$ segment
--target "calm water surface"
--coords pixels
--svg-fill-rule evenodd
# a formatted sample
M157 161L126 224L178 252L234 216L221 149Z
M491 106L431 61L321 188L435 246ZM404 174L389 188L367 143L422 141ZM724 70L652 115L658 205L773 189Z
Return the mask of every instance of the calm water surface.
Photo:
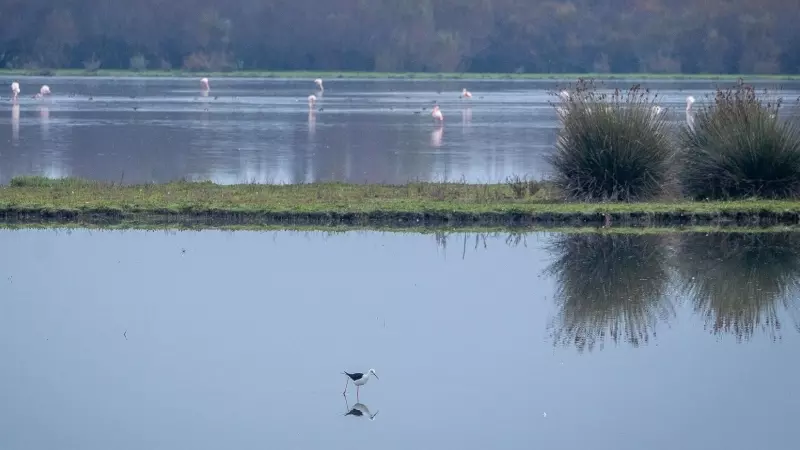
M0 231L0 245L10 257L0 261L0 448L9 450L43 448L76 449L358 448L563 449L796 449L800 400L794 395L800 374L797 291L800 274L800 238L791 234L687 234L639 236L538 234L507 236L352 233L330 235L325 233L44 231ZM376 419L343 415L355 404L355 392L343 398L344 371L364 371L374 367L380 376L363 387L360 398Z
M18 106L13 106L6 96L0 104L0 183L7 183L14 175L34 173L52 177L71 176L126 182L160 182L183 178L226 182L294 183L331 180L355 182L405 182L411 180L464 180L470 182L500 182L513 175L541 178L548 172L544 157L554 146L558 122L547 91L557 87L558 81L493 81L327 80L315 112L309 113L306 98L317 89L311 80L249 79L212 79L210 96L201 96L198 79L116 78L20 78L23 98ZM644 81L646 86L659 91L674 123L682 122L686 95L694 95L699 101L716 86L712 81ZM758 87L781 87L787 100L800 96L800 82L755 82ZM436 100L446 116L442 129L433 125L429 109ZM53 96L45 101L30 98L45 83L51 87ZM606 87L627 89L634 81L607 82ZM458 99L463 86L475 94L471 102ZM13 79L0 77L0 85L8 86Z

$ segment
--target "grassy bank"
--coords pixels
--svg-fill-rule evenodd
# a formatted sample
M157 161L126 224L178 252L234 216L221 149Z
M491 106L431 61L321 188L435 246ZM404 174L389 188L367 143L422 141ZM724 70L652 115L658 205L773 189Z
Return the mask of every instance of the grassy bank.
M53 180L36 177L21 177L0 188L0 221L8 225L30 224L43 222L106 225L125 223L156 227L171 224L186 226L306 226L325 227L338 226L378 228L463 227L545 227L625 226L748 225L794 225L800 222L800 201L761 201L707 202L669 201L640 203L569 203L557 201L551 187L547 183L523 182L482 185L450 183L412 183L404 185L362 185L335 183L320 183L300 185L262 185L252 184L224 186L206 182L181 182L126 186L75 179Z
M456 80L460 79L489 80L558 80L584 78L591 78L600 80L627 79L703 80L727 80L734 81L740 78L770 80L800 80L800 75L761 75L719 74L649 74L643 73L621 74L595 74L521 73L429 73L411 72L407 73L308 71L251 71L211 72L165 71L99 70L91 72L81 69L5 69L0 71L0 76L12 76L114 77L197 77L206 76L216 78L280 78L299 79L320 77L324 79L407 79L430 80Z

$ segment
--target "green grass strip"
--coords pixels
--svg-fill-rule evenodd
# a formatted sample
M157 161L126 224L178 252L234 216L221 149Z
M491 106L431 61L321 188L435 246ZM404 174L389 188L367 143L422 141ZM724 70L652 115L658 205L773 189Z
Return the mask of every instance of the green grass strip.
M0 187L0 223L11 224L47 222L93 224L135 223L140 226L174 224L190 227L249 226L304 226L379 228L388 229L438 227L452 228L543 227L578 227L610 225L614 227L692 226L764 226L795 225L800 222L800 200L747 200L724 202L665 201L636 203L571 203L559 201L547 182L522 182L501 184L411 183L400 185L325 183L290 185L269 185L257 184L219 185L209 182L192 182L180 181L161 184L123 185L70 178L57 180L38 177L17 177L7 186Z

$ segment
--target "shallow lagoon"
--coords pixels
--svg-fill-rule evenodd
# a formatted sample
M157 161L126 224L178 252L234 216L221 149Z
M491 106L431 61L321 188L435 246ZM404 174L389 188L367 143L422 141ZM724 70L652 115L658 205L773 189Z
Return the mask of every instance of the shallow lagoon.
M190 232L7 230L0 232L0 243L10 256L0 262L0 394L0 444L4 449L59 448L105 449L234 448L486 448L707 449L794 448L793 421L800 409L792 393L800 372L797 286L800 252L795 234L710 234L630 235L537 233L524 235L254 232ZM380 374L363 388L359 400L377 415L374 420L343 415L356 402L353 389L344 403L342 370L365 371L372 367Z
M549 91L571 80L325 80L325 91L311 114L305 99L316 90L312 80L252 79L212 79L210 96L201 96L198 79L22 77L22 99L16 108L6 97L0 104L0 183L6 183L15 175L69 176L131 183L172 181L183 178L224 183L296 183L333 180L360 183L402 183L412 180L432 181L501 182L514 175L542 178L549 171L545 158L554 146L558 124ZM626 89L637 81L657 91L675 125L684 120L685 96L694 95L700 103L717 85L728 86L734 82L641 80L606 82L605 87ZM782 87L787 115L800 93L800 81L758 81L753 84L760 88ZM444 128L433 125L429 110L436 101L445 115ZM52 87L53 96L44 101L30 98L43 83ZM475 93L469 102L458 98L463 86ZM0 84L9 85L12 79L0 76Z

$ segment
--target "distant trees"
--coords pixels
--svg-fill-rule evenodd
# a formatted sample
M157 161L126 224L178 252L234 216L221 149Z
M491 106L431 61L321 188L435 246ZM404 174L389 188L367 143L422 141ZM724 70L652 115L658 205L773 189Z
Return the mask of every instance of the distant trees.
M139 0L119 3L105 0L0 0L0 68L61 68L154 69L183 68L189 70L280 69L414 71L775 73L800 73L800 30L795 23L800 14L800 3L795 0L713 0L706 2L683 0L315 0Z

